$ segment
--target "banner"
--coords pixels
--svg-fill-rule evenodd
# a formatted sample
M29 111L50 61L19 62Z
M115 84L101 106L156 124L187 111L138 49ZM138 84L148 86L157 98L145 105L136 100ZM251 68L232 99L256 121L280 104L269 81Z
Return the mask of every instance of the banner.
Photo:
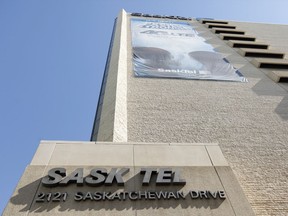
M133 65L135 76L144 77L164 77L171 78L194 79L216 80L235 81L245 82L247 81L245 77L225 59L219 53L215 52L212 46L205 42L205 39L198 34L188 22L178 21L151 20L145 19L131 19L132 44L133 50Z

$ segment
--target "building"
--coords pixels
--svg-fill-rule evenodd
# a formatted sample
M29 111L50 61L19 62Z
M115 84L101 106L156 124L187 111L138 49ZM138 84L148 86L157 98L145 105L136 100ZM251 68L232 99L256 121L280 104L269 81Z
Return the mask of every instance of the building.
M249 23L207 19L193 19L182 17L153 15L121 12L115 22L94 125L90 142L73 142L42 141L33 159L23 175L3 215L169 215L288 215L287 189L288 147L288 88L287 79L288 60L284 57L288 50L288 25ZM145 33L153 35L162 41L169 32L171 38L186 37L199 40L195 44L201 44L200 52L185 52L185 56L176 56L151 41L147 42L134 42L138 39L132 33L136 28L130 23L139 21L162 26L162 31L153 26L147 27ZM135 76L138 65L161 69L156 73L149 67L146 74L141 73ZM226 64L215 65L219 60L217 56L204 53L215 51L222 55ZM228 75L209 73L217 67L227 70ZM194 70L181 61L188 58L198 67ZM189 44L184 43L179 52L186 49ZM174 64L181 65L180 70L173 68ZM210 63L205 70L199 66ZM201 61L209 56L209 63ZM181 34L176 30L185 30ZM187 29L186 24L193 27Z

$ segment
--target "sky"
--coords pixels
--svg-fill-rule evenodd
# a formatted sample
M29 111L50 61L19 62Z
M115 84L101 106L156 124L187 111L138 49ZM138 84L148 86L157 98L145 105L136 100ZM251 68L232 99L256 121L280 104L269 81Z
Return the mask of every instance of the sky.
M3 211L25 169L29 164L41 140L89 141L96 109L97 102L114 20L122 8L129 12L137 12L162 15L175 15L187 17L208 17L217 19L267 23L288 24L288 0L241 0L237 1L221 0L141 0L0 0L0 142L1 147L0 156L0 213Z

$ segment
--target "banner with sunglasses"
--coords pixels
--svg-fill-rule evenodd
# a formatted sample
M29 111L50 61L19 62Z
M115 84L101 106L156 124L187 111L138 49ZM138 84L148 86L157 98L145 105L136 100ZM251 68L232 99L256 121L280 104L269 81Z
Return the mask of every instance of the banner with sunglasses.
M132 44L133 52L133 65L135 76L144 77L164 77L171 78L194 79L216 80L235 81L245 82L247 81L245 77L225 59L219 53L215 52L213 48L210 44L206 43L204 38L200 36L196 30L187 22L179 21L171 21L142 19L131 19Z

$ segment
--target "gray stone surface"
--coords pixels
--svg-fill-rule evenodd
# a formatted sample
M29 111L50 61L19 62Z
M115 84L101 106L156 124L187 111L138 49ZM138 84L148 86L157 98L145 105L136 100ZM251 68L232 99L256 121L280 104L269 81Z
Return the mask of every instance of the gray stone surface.
M178 167L185 166L212 166L209 156L204 146L177 146L149 145L151 146L145 145L135 145L134 150L134 158L135 166L180 166Z
M26 171L11 199L11 202L2 216L21 215L35 216L62 215L72 216L85 215L107 215L111 216L124 215L197 215L203 216L212 215L216 216L249 215L249 204L244 202L245 198L237 181L231 169L225 169L224 171L219 171L212 166L207 167L203 166L177 167L180 171L181 178L186 180L186 185L176 185L156 186L156 175L152 176L151 182L148 187L142 185L143 176L140 172L141 167L128 167L131 171L123 176L125 186L118 186L114 184L111 186L102 186L92 187L85 184L79 187L75 183L71 183L67 186L45 187L40 182L42 176L45 176L49 170L56 166L29 166ZM112 193L124 191L128 192L135 191L183 191L185 198L173 199L145 200L145 198L135 201L128 199L124 201L115 200L113 201L105 200L97 201L88 199L79 201L74 200L75 193L80 192L84 194L98 192L110 192ZM190 190L199 191L206 191L208 190L212 192L225 190L227 199L214 198L206 199L205 198L191 199L189 192ZM53 194L59 192L62 194L60 199L62 200L65 192L68 194L66 201L62 201L36 202L39 193L46 193L45 199L46 201L48 192ZM80 167L82 168L86 177L95 166L82 166L63 166L66 170L68 175ZM229 181L228 186L223 186L223 180L221 176L221 172L225 175L225 180ZM242 208L242 212L234 213L238 205ZM98 166L98 168L106 168L109 172L112 167L108 166L104 167ZM235 196L237 200L243 203L235 203Z
M234 210L235 215L251 216L255 215L247 200L241 188L239 187L235 187L235 185L239 183L238 182L233 173L230 167L224 166L217 166L219 167L215 167L216 171L223 186L226 192L230 202L233 207L233 212Z
M259 70L250 63L251 59L240 56L235 49L227 46L227 41L221 40L218 36L198 22L193 22L198 32L235 66L242 74L248 78L248 83L221 82L168 79L138 78L133 76L131 59L128 58L128 141L147 142L187 143L192 142L200 142L204 143L215 142L219 143L225 157L235 173L256 214L261 215L288 215L287 188L288 152L288 110L287 106L288 90L287 83L278 85L267 76L269 70ZM288 52L288 26L250 23L229 22L229 24L237 26L237 29L243 30L248 35L255 36L258 40L269 44L271 49L286 53ZM129 47L127 56L131 55L131 47Z
M133 145L128 145L106 144L97 144L99 145L91 144L66 144L57 144L54 151L50 161L49 160L49 165L92 165L105 166L109 165L114 166L133 166Z
M52 143L52 142L49 143L41 142L30 164L31 165L48 165L51 158L53 152L55 148L56 143Z
M219 146L206 146L206 149L209 155L209 157L213 166L228 166L228 164L222 153L221 148L220 150Z
M87 166L91 165L104 166L178 166L215 166L228 166L228 165L219 147L216 143L171 143L135 143L97 142L95 146L95 142L62 142L55 141L49 143L41 142L37 150L31 163L31 165L61 165L66 166L83 165ZM48 155L45 155L45 151L47 151Z
M236 200L240 200L244 212L249 211L250 207L244 195L240 186L236 180L232 171L229 167L217 143L172 143L134 143L96 142L85 142L43 141L39 146L31 163L39 161L45 150L49 150L50 159L44 158L43 165L32 165L28 166L5 211L3 216L17 215L72 215L151 215L176 214L191 215L217 215L221 216L244 215L240 212L235 215L235 209L240 204L233 202L235 190L238 194ZM65 175L69 176L75 169L83 168L83 177L88 176L93 168L105 168L109 173L112 168L129 168L129 172L123 176L124 186L117 186L114 181L113 186L102 185L93 187L86 184L81 185L71 182L65 186L44 187L40 180L48 174L49 169L60 167L67 169ZM84 194L91 192L92 196L96 192L124 192L136 191L169 191L183 191L185 198L177 199L171 199L147 200L143 199L135 201L128 199L124 201L116 200L112 201L104 200L97 201L88 199L79 201L74 201L75 193L80 192ZM167 168L180 171L179 179L185 179L186 185L156 185L157 174L153 174L149 185L141 185L144 175L140 173L140 169L149 167L154 169ZM199 191L225 191L227 198L223 199L204 198L192 199L189 194L190 190ZM60 201L47 201L49 193L54 194L60 192ZM221 165L223 178L229 182L228 187L223 184L221 173L215 165ZM40 192L45 194L44 202L37 202ZM67 192L67 198L64 203L63 198ZM49 147L53 148L52 152Z

